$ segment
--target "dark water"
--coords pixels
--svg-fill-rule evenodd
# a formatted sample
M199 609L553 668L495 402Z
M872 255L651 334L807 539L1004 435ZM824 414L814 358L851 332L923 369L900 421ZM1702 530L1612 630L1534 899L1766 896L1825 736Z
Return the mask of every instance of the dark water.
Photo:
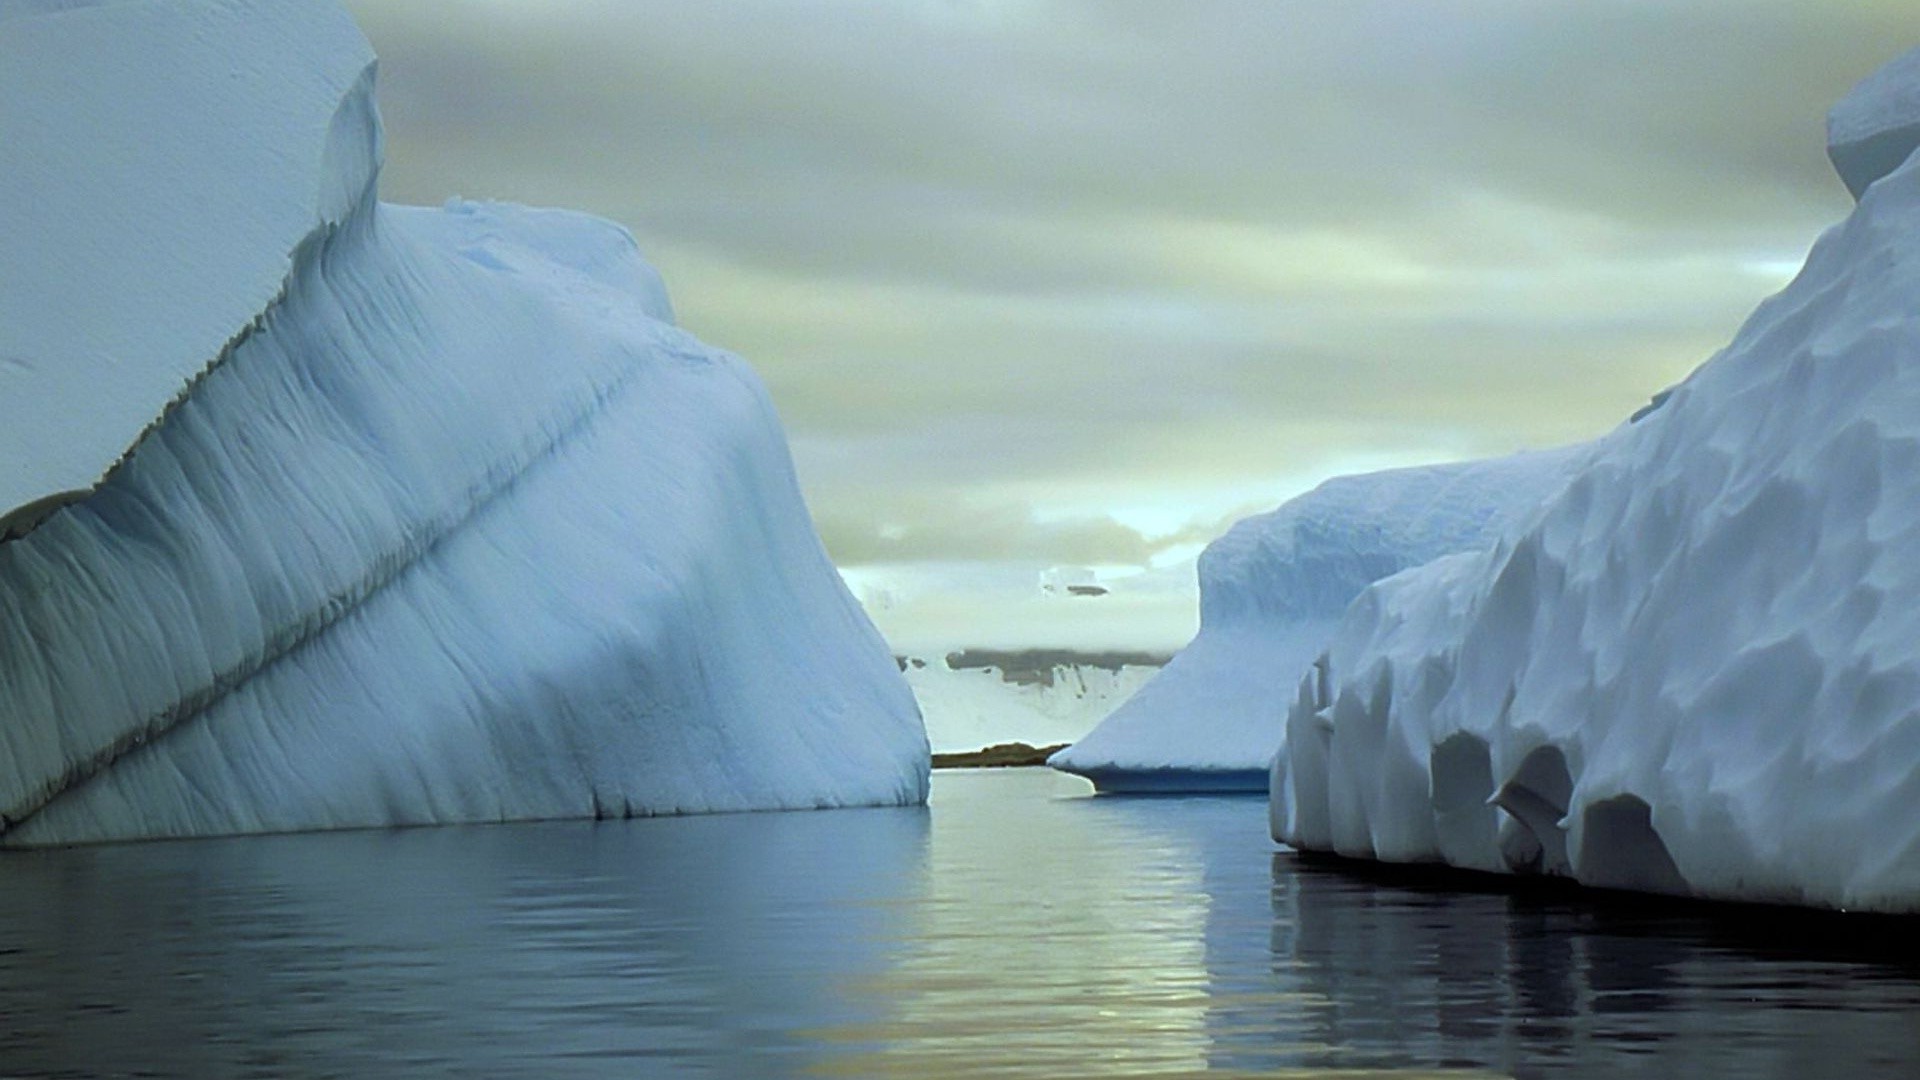
M1072 778L1026 770L939 775L931 811L861 811L335 834L93 848L0 857L0 1076L841 1076L1320 1075L1418 1075L1823 1077L1920 1074L1920 968L1858 948L1804 948L1795 920L1737 931L1701 914L1623 913L1578 900L1413 889L1300 863L1267 841L1261 799L1094 799Z

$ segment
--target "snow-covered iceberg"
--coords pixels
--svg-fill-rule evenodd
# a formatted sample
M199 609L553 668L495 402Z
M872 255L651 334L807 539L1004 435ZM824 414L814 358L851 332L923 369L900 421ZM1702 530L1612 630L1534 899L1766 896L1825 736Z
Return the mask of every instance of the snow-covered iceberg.
M1660 409L1604 438L1590 464L1524 528L1488 551L1457 555L1377 584L1361 596L1298 691L1273 777L1273 834L1292 845L1390 861L1440 861L1480 870L1566 875L1587 884L1713 897L1909 913L1920 907L1920 157L1882 158L1870 169L1841 145L1862 130L1848 118L1871 116L1878 131L1912 131L1920 117L1920 54L1908 54L1834 110L1835 157L1860 204L1817 243L1797 279L1758 308L1730 345L1672 391Z
M1444 555L1484 545L1559 487L1586 452L1581 446L1472 462L1399 469L1333 479L1268 513L1244 519L1205 549L1198 562L1202 627L1164 669L1082 739L1049 759L1050 766L1091 779L1107 791L1267 791L1269 766L1283 735L1287 688L1322 649L1347 605L1369 583Z
M814 536L769 399L746 365L675 328L662 285L618 226L576 214L458 201L438 210L381 205L374 192L382 151L370 48L346 15L326 0L168 0L154 3L28 4L0 28L0 464L8 540L0 543L0 844L376 825L916 802L927 794L927 742L908 688Z

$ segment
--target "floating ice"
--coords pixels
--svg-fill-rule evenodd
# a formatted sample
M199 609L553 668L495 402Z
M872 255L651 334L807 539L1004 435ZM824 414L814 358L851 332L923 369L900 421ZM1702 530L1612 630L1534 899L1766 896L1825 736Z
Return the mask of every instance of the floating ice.
M125 452L92 493L47 515L18 515L0 549L0 843L30 843L371 825L909 802L925 799L928 749L909 690L814 537L771 404L745 365L676 329L658 280L619 227L576 214L467 202L431 209L384 206L373 195L381 145L367 44L331 3L173 1L56 10L0 23L0 341L0 421L11 500L87 486Z
M1266 514L1243 520L1205 550L1198 563L1202 621L1199 633L1164 669L1082 739L1049 760L1053 767L1088 777L1105 791L1266 791L1269 766L1284 729L1285 699L1277 690L1289 684L1323 647L1346 605L1369 583L1448 553L1480 546L1562 484L1585 450L1577 447L1475 462L1393 470L1334 479Z
M1373 586L1355 603L1290 708L1287 750L1273 766L1274 835L1293 845L1391 861L1441 861L1482 870L1560 874L1594 885L1849 909L1920 910L1920 451L1920 162L1910 157L1866 186L1851 217L1818 241L1798 279L1759 307L1730 345L1672 391L1663 408L1603 439L1592 462L1525 528L1488 551L1457 555ZM1869 81L1836 112L1835 132L1849 133L1861 102L1914 102L1920 54L1911 54Z

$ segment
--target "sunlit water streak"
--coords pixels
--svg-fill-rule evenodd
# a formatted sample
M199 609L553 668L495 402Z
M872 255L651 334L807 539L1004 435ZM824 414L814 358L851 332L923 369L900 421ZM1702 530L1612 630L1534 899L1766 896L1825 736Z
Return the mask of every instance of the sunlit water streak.
M1584 901L1407 888L1299 863L1266 840L1262 799L1092 799L1081 782L1041 770L942 773L930 810L849 811L325 834L7 853L0 864L0 1076L859 1076L1298 1075L1743 1076L1907 1075L1920 1059L1920 972L1908 965L1753 946L1700 914L1609 916Z

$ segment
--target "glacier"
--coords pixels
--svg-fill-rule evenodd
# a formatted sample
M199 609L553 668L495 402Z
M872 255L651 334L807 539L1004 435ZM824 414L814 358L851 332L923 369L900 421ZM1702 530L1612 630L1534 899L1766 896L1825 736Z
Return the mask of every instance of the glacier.
M1289 684L1324 647L1345 608L1368 583L1447 554L1483 545L1562 485L1587 451L1583 445L1470 462L1395 469L1333 479L1265 514L1243 519L1205 549L1198 560L1200 631L1164 668L1081 739L1049 759L1049 766L1090 779L1100 790L1117 792L1268 791L1269 767L1284 732L1285 699L1274 687Z
M1293 846L1393 862L1439 862L1481 871L1556 875L1594 886L1710 898L1906 914L1920 904L1920 553L1920 155L1920 49L1864 81L1830 116L1830 156L1859 203L1817 242L1797 278L1756 310L1730 343L1669 393L1661 408L1601 439L1590 462L1527 523L1485 550L1454 555L1372 586L1358 599L1298 689L1287 715L1287 749L1272 765L1273 836Z
M814 535L773 406L746 364L677 328L661 281L620 227L579 214L456 200L441 208L394 207L376 199L382 148L371 47L332 2L167 2L27 5L0 23L0 390L0 511L9 507L0 544L0 843L15 845L345 827L925 802L928 744L909 688Z

